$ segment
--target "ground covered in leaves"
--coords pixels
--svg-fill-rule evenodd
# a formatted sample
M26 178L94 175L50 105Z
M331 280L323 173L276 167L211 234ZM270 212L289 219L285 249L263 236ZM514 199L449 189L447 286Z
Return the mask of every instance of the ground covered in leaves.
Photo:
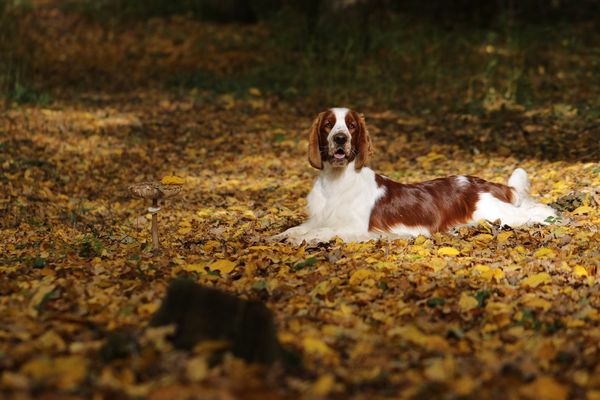
M485 115L415 114L374 106L364 110L374 142L373 169L408 183L450 174L471 174L502 183L518 165L529 171L534 195L560 209L563 217L548 226L511 229L489 223L443 235L405 240L292 246L268 241L268 237L303 221L304 199L317 173L306 163L307 129L318 110L283 101L254 89L243 96L189 93L177 94L149 89L129 94L81 94L74 99L58 96L50 106L13 106L0 116L0 181L2 185L0 231L0 384L2 396L24 398L213 398L217 399L320 398L461 398L600 399L600 299L598 267L600 263L600 164L598 158L597 121L591 123L566 104L507 112L492 110ZM281 343L302 356L304 366L298 370L265 369L228 356L220 363L212 363L210 344L188 352L174 350L161 330L146 328L173 277L184 277L246 298L263 300L274 313ZM156 256L151 250L149 204L129 195L128 184L175 175L184 180L182 192L162 204L159 220L163 250ZM119 342L106 352L107 338L120 331Z

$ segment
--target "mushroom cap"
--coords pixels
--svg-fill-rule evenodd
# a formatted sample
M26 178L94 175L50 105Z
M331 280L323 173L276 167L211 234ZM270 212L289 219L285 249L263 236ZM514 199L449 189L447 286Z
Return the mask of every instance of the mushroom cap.
M172 197L178 194L181 190L182 186L180 185L164 185L159 182L153 181L147 182L142 182L131 185L128 188L131 193L138 197L146 199L162 199Z

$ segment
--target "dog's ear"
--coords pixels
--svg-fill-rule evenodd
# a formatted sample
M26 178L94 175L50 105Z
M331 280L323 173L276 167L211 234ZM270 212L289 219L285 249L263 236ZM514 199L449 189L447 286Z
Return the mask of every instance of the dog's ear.
M355 118L358 122L359 131L358 144L358 154L355 161L355 169L360 170L367 163L368 159L373 152L370 136L365 122L364 115L355 113Z
M308 158L311 165L312 166L317 169L323 169L323 164L321 156L319 139L320 135L320 128L324 112L322 112L317 116L312 125L310 131L309 137Z

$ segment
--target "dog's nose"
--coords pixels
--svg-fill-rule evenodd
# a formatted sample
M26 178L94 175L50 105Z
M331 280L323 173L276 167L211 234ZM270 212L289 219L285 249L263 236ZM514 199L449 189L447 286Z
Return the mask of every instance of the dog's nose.
M347 136L344 134L336 134L334 137L334 142L339 145L341 145L345 144L347 140Z

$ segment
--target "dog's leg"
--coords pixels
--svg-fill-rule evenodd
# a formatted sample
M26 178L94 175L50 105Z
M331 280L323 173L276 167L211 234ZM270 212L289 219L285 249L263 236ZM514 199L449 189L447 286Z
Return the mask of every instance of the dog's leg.
M285 240L294 243L300 243L304 240L309 240L311 235L308 234L311 230L307 223L303 223L303 224L290 228L283 232L279 234L270 237L268 241L280 241Z

